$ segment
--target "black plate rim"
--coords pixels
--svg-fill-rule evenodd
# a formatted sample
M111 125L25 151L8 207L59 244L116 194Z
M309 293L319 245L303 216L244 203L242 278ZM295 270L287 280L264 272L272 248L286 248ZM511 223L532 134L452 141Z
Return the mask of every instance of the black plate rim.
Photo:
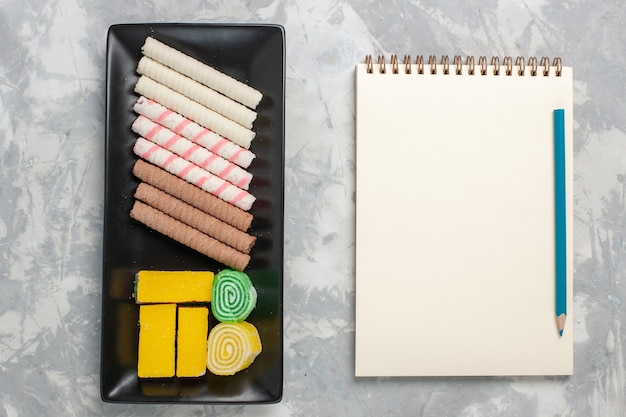
M285 30L282 25L271 23L237 23L215 22L210 23L198 22L165 22L145 23L136 22L132 23L120 23L110 25L107 31L106 53L105 100L104 156L105 168L103 232L102 234L103 248L102 266L103 270L101 316L100 389L101 400L106 403L145 404L229 404L233 405L242 404L274 404L282 401L284 386L283 372L284 368L284 349L283 336L284 328L283 305L284 255L284 212L285 190L284 186L285 174L284 162L285 148L285 120L286 72ZM109 203L110 195L108 191L109 184L107 172L110 163L109 144L110 88L110 70L111 38L114 31L126 28L164 28L166 27L212 28L273 28L280 31L282 55L282 74L281 91L282 99L280 127L280 152L282 156L279 175L281 187L280 192L280 205L282 214L281 223L281 232L279 250L279 256L281 261L279 286L278 290L279 304L278 330L280 334L279 352L280 364L280 384L278 388L277 395L270 399L253 401L230 400L216 401L192 400L170 400L159 398L146 397L145 401L121 400L110 398L105 391L103 382L104 354L103 349L105 335L103 329L106 308L105 301L105 286L107 266L106 239L107 222L106 209Z

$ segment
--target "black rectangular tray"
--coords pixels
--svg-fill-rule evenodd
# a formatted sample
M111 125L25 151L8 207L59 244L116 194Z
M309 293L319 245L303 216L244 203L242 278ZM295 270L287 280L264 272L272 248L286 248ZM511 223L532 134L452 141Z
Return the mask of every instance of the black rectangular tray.
M284 30L279 25L166 24L123 24L110 26L107 39L105 161L105 200L104 209L101 358L101 398L107 402L140 403L274 403L282 398L283 372L282 311L284 183L284 129L285 63ZM133 106L138 96L132 91L138 79L136 67L141 55L141 48L147 36L151 36L261 91L264 97L257 108L258 116L253 128L257 134L250 148L257 156L248 169L254 177L249 190L257 199L250 211L255 217L249 232L258 238L251 252L251 261L246 271L252 280L258 293L257 305L247 320L258 328L264 350L249 368L229 377L211 375L195 378L140 379L137 375L138 309L132 296L134 274L141 269L166 270L204 270L219 272L224 266L132 220L129 215L138 181L132 174L132 167L137 159L132 150L136 137L130 128L134 118ZM216 325L216 320L210 316L209 327Z

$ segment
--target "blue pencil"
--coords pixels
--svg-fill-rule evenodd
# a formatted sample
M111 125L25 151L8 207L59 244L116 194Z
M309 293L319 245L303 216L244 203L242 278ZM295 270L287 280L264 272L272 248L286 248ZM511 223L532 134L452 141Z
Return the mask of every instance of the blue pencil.
M566 289L567 272L566 263L566 187L565 144L565 124L564 120L565 116L563 109L556 109L554 112L554 163L555 195L555 251L556 303L556 316L557 328L560 336L562 336L567 314Z

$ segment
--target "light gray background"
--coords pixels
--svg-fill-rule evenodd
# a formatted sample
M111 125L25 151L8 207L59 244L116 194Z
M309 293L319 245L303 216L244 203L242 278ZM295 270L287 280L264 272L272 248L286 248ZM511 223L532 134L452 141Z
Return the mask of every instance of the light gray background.
M60 415L155 416L297 416L626 416L625 312L624 268L626 264L626 168L623 158L626 151L626 3L618 1L549 0L390 1L340 0L299 1L115 0L0 0L0 416ZM561 56L565 65L574 66L575 128L575 375L570 378L492 378L354 379L354 67L368 53L377 54ZM107 26L125 22L265 22L282 24L286 31L286 176L284 329L285 367L284 399L280 404L259 406L216 406L114 405L102 403L99 394L100 314L104 155L105 49Z

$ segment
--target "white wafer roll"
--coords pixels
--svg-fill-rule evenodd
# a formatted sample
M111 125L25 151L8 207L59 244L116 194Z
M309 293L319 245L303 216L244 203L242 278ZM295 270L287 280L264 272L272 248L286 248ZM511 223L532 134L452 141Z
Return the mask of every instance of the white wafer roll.
M155 143L210 172L242 189L247 190L252 178L251 174L238 166L224 159L202 147L188 140L166 128L161 125L157 124L145 117L140 115L132 125L132 130L139 135Z
M135 86L135 92L154 100L171 109L187 117L206 128L210 129L247 149L255 135L253 131L244 127L173 90L153 80L146 76L142 75L139 79Z
M230 183L214 175L192 163L178 156L156 144L151 142L144 138L139 137L135 143L133 150L136 155L161 168L212 194L229 203L246 211L250 209L255 199L250 193L237 187Z
M247 128L252 128L253 123L257 116L256 112L206 86L150 58L145 56L140 59L137 68L137 72L150 78L172 89L222 115L238 123Z
M211 88L253 109L256 108L263 96L261 92L187 55L149 36L142 47L143 54Z
M175 112L148 98L140 96L134 106L135 112L146 117L154 122L164 126L176 133L206 148L210 151L244 168L248 167L256 156L251 151L240 146L205 128Z

